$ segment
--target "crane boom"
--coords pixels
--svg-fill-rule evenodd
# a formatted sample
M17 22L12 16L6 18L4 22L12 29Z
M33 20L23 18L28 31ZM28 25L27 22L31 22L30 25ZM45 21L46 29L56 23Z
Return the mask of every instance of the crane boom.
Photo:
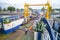
M47 4L31 4L33 5L28 5L31 6L47 6Z

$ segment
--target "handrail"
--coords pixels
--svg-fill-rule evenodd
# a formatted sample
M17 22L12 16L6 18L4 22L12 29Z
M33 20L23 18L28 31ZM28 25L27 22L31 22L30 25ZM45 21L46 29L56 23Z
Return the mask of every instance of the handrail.
M60 22L60 19L59 19L55 17L50 17L54 20Z
M55 35L56 39L57 40L57 38L60 39L58 36L59 35L60 35L60 33L59 33L56 31L55 30L53 31L57 33L55 34L56 36Z

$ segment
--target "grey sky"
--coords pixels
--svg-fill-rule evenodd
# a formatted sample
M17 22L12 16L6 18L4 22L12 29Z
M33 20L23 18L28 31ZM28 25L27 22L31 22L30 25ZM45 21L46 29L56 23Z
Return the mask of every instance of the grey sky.
M0 6L4 7L3 8L11 5L12 6L16 7L17 8L24 8L24 3L35 4L43 4L47 2L47 0L0 0ZM53 8L60 8L60 0L50 0L51 4ZM40 8L40 6L38 7L39 6L34 7L34 6L31 8Z

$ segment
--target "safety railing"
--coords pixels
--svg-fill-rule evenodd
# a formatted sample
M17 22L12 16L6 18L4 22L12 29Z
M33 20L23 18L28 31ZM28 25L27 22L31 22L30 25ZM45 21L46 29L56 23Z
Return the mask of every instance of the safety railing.
M56 40L60 40L60 33L58 33L58 32L54 30L54 32Z

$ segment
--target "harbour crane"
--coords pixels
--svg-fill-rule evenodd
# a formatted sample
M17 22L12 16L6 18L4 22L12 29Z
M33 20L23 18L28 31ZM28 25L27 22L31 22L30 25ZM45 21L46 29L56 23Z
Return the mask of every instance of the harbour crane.
M50 18L50 14L51 8L50 1L48 0L46 4L29 4L25 3L24 6L24 16L26 20L27 23L27 20L30 14L29 11L29 6L46 6L47 7L47 11L45 16L47 20L48 19Z

